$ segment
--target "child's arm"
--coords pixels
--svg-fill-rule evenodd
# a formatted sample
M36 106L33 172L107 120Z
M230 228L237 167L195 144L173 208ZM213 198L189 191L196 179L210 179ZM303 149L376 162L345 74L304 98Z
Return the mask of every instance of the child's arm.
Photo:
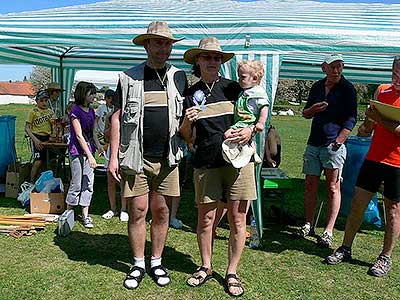
M96 135L97 130L94 126L93 129L93 139L96 147L99 152L99 155L104 155L104 149L101 145L98 138L97 133Z
M32 128L31 123L26 122L25 126L25 130L26 134L30 137L33 142L35 146L38 150L42 150L44 146L43 145L41 141L32 133Z
M95 159L90 150L84 137L83 138L82 130L80 122L77 118L73 117L72 118L72 125L74 129L77 139L81 147L85 153L88 158L90 167L95 168L97 167L97 164Z
M257 133L263 131L265 127L265 123L268 116L268 106L263 106L260 111L259 117L257 122L255 125L254 131Z

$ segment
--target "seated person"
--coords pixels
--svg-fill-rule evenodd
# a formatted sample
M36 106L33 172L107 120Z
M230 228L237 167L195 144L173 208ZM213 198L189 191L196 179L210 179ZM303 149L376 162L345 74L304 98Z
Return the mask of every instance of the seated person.
M46 160L46 152L43 143L49 140L52 130L52 122L55 118L54 112L48 108L48 102L49 96L46 90L39 90L36 96L36 100L37 104L29 113L26 120L25 129L26 134L30 137L31 141L31 147L33 155L33 160L34 160L31 172L31 181L33 184L36 180L43 164Z
M281 160L281 140L275 128L271 125L270 124L266 138L265 150L265 154L262 166L264 168L278 168L280 164Z

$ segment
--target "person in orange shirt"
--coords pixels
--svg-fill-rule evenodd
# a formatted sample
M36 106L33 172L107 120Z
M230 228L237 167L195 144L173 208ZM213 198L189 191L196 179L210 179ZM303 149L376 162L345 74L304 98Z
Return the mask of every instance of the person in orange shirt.
M393 120L386 118L379 113L373 105L366 110L366 119L359 129L359 135L364 136L369 136L374 131L370 148L360 171L357 181L352 203L351 210L346 223L344 239L342 245L331 255L326 258L326 262L332 265L351 260L351 247L357 232L362 224L364 213L370 201L382 183L384 181L384 203L386 210L387 218L383 249L376 262L369 268L368 273L373 276L380 277L386 275L391 269L391 255L400 232L400 120ZM400 55L394 58L392 69L392 84L381 84L377 90L375 96L377 100L383 103L398 107L400 107Z

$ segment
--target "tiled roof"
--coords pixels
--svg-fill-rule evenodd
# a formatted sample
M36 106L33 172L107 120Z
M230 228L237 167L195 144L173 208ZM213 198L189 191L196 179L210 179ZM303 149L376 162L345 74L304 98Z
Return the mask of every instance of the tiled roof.
M28 96L32 96L32 98L35 94L35 90L33 86L30 82L1 82L0 80L0 95L13 95Z

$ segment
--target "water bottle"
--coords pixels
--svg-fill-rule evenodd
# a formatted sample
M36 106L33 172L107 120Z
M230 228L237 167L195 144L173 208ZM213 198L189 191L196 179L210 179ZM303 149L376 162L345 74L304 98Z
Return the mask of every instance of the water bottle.
M257 229L257 225L254 216L251 216L250 229L250 239L249 246L251 249L255 249L259 247L260 245L260 238Z

